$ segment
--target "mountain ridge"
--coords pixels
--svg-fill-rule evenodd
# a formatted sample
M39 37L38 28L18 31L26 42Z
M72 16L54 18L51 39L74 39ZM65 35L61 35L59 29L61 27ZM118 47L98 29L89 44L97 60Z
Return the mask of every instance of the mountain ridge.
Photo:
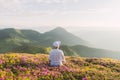
M63 28L59 27L57 28L56 28L50 31L44 33L40 33L36 31L32 30L23 30L11 28L7 29L0 30L0 51L1 53L10 52L21 52L36 53L45 52L49 52L50 48L48 47L51 47L53 42L57 40L58 40L62 41L62 45L61 48L65 53L65 55L72 56L76 56L93 57L107 57L119 59L118 55L119 56L120 56L119 52L107 50L96 48L94 48L86 46L87 44L87 42L67 31ZM115 52L115 56L114 54Z
M45 33L41 35L41 39L45 39L43 40L44 42L43 43L47 45L47 44L51 44L55 41L61 41L62 43L62 44L71 46L79 44L80 45L88 45L88 42L74 35L63 28L59 27L56 28L50 31L46 32ZM48 42L50 43L47 43Z
M52 46L52 43L57 40L59 40L65 45L72 45L81 44L85 44L82 42L86 42L85 41L79 38L68 32L63 28L59 27L58 27L54 29L44 33L42 33L32 30L17 29L11 28L1 29L0 32L0 51L5 51L6 53L6 49L10 49L7 51L13 51L15 47L22 46L24 44L29 44L35 46L42 46L47 47ZM73 40L70 40L71 39Z

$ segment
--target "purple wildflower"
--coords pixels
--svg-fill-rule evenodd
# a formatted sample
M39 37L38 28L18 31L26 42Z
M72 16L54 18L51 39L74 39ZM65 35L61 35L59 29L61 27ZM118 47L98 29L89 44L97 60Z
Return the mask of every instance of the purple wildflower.
M2 64L2 60L0 60L0 64Z
M0 78L0 80L5 80L2 78Z
M88 80L87 77L83 77L85 78L82 78L82 80Z

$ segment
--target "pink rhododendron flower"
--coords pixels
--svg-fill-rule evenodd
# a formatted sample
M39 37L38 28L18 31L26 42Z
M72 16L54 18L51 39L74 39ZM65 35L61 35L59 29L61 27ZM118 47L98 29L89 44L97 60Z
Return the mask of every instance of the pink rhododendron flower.
M83 77L85 78L82 78L82 80L88 80L87 77Z
M2 60L0 60L0 64L2 64Z
M5 80L2 78L0 78L0 80Z

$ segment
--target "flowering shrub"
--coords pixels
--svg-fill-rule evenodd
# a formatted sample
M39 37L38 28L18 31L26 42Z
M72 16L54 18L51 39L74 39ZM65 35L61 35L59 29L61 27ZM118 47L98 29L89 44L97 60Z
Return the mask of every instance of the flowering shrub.
M0 54L0 80L120 80L120 61L118 60L107 59L89 58L71 57L66 56L67 63L63 66L57 67L53 67L49 66L48 57L48 55L42 54L32 54L14 53L11 53L7 54Z

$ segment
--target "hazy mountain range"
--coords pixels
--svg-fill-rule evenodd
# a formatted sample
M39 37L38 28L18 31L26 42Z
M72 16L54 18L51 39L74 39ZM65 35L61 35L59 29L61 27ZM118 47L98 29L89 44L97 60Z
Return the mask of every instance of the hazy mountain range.
M60 27L58 27L50 31L44 33L40 33L36 31L32 30L22 30L10 28L5 29L1 29L0 32L0 50L1 54L3 52L17 52L15 51L19 52L21 50L22 50L21 52L26 52L28 50L34 51L37 50L37 52L42 53L38 50L42 48L38 47L38 46L45 47L51 47L53 42L57 40L60 40L62 43L62 47L60 48L64 51L65 55L75 56L75 55L79 56L92 57L107 57L116 58L118 59L120 55L119 52L112 51L108 50L93 48L92 49L89 45L89 42L86 41L76 36L71 33ZM27 44L27 48L23 49ZM24 50L26 51L23 51Z
M120 51L119 46L120 48L120 35L119 37L120 33L120 30L118 29L111 29L107 28L107 29L102 28L98 28L92 27L93 28L88 27L86 28L81 28L78 30L71 31L72 33L82 38L83 39L87 40L88 41L92 44L94 45L94 47L106 49L117 51Z

